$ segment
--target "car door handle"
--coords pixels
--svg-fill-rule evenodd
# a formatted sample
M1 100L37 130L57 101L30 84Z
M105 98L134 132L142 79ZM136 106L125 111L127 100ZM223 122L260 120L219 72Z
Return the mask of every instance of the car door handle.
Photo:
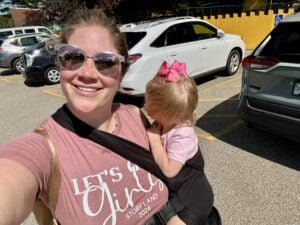
M174 52L169 55L171 56L177 56L177 54L178 53Z
M201 49L203 50L207 49L207 46L202 46Z

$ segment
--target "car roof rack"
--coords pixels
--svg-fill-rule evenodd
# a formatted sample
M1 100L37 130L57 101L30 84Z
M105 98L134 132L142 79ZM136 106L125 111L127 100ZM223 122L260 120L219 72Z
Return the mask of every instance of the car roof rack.
M149 23L145 28L145 29L151 27L161 24L168 22L170 22L178 20L188 19L192 19L195 17L187 16L183 16L179 17L172 17L161 19L156 20Z

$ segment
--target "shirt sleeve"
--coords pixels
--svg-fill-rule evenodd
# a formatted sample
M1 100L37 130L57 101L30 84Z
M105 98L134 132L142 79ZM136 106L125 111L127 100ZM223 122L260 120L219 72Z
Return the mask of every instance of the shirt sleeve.
M195 155L198 149L198 140L192 127L183 127L185 128L181 128L177 129L166 136L166 148L169 160L170 159L175 160L183 164Z
M39 188L38 198L47 199L48 187L50 177L51 159L51 155L48 143L41 135L34 133L28 133L21 136L15 138L11 140L5 144L0 145L0 158L6 158L12 160L21 164L29 169L33 174L37 180Z

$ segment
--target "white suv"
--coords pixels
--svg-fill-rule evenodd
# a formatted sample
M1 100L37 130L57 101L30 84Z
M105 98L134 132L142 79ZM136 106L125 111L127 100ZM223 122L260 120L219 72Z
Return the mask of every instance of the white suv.
M142 22L135 24L125 24L120 27L121 31L125 34L130 56L129 59L131 65L122 82L119 91L122 93L130 95L143 95L145 91L145 86L148 81L153 78L164 60L171 63L175 60L186 62L188 72L191 77L203 76L219 70L225 70L227 74L231 75L236 73L238 69L245 52L245 45L241 37L237 35L225 34L222 30L207 22L193 17L175 17L159 20Z

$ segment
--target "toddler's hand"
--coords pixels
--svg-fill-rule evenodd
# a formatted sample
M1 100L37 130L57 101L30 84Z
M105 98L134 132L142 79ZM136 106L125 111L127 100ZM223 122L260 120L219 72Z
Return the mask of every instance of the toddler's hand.
M156 122L154 122L151 127L147 129L147 133L148 137L150 140L151 141L155 141L153 140L160 141L161 133L161 125Z

